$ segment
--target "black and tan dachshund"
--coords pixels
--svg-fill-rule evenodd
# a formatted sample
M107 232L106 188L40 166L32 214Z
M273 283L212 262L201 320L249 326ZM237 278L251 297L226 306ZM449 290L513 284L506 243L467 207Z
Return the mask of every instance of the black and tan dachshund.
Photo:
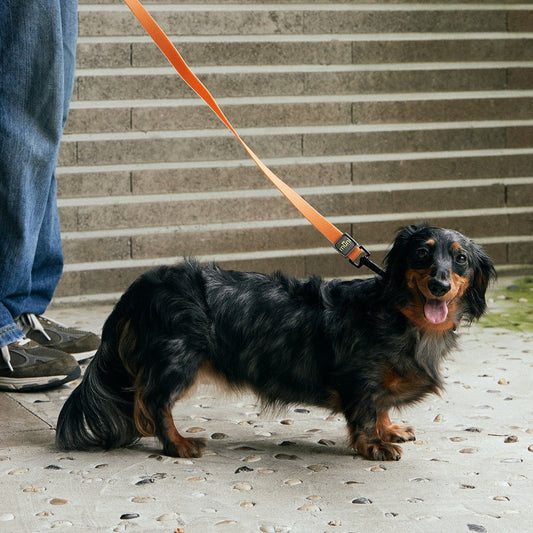
M176 431L172 416L172 407L200 377L210 376L234 390L251 389L266 406L309 404L345 414L351 447L361 456L375 460L398 460L402 452L397 444L415 439L413 428L392 424L388 410L410 404L442 389L441 362L456 347L456 330L460 322L478 319L486 310L485 291L496 272L489 258L479 246L455 231L420 225L401 229L386 258L384 278L324 281L319 276L301 281L279 273L270 275L222 270L216 266L201 266L191 260L177 266L155 268L141 276L123 295L104 325L101 346L79 385L67 400L58 419L57 446L62 449L116 448L133 443L142 436L158 436L166 455L185 457L200 457L206 443L199 439L185 438Z

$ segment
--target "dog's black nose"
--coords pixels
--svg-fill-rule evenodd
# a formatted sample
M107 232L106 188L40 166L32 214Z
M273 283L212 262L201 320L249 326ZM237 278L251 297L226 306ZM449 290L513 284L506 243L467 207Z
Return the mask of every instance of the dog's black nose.
M439 297L444 295L450 290L451 286L450 282L446 280L440 280L433 278L428 283L428 287L431 292L434 296Z

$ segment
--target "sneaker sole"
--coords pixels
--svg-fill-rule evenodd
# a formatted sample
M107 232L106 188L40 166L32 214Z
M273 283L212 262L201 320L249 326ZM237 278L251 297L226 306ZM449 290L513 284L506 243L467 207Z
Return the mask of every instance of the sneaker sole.
M60 385L77 379L81 374L81 368L76 366L70 374L66 375L62 375L30 378L18 378L0 377L0 390L14 392L27 392L41 390L56 387Z
M78 363L84 362L92 358L96 354L96 350L92 350L90 351L77 353L73 353L65 352L75 358Z

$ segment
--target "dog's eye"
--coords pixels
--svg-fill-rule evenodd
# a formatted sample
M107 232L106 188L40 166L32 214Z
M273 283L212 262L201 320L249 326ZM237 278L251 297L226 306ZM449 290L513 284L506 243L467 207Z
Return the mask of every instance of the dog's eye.
M425 248L420 248L416 250L416 255L418 259L424 259L428 258L429 254L429 251Z
M462 253L458 253L455 259L458 264L463 264L467 263L467 259L468 261L466 254Z

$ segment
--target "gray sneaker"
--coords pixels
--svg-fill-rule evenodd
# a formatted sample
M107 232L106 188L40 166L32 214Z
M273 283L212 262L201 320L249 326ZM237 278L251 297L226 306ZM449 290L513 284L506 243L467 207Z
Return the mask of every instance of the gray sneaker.
M43 347L30 339L24 338L0 349L0 390L25 392L46 389L71 381L79 377L81 373L81 368L75 359L67 353L61 351Z
M94 355L100 343L100 338L93 333L68 327L42 315L38 315L27 313L20 316L17 322L26 337L31 339L44 347L51 348L65 352L73 356L78 362L88 359Z

